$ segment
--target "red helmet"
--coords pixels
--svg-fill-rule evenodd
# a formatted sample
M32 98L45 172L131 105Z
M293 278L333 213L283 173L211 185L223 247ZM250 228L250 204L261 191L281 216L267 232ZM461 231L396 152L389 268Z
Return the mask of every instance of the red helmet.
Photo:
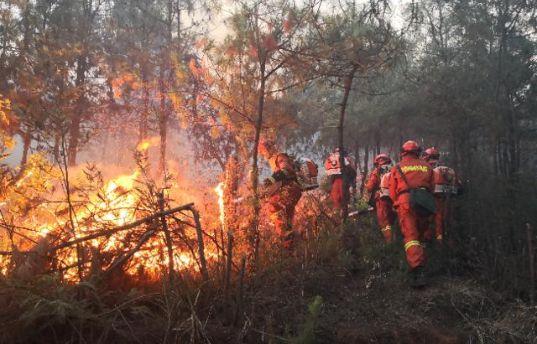
M409 140L402 145L401 152L403 154L410 153L419 154L421 149L417 142L413 141L414 140Z
M440 156L440 154L438 150L435 147L431 147L426 149L423 155L423 157L426 161L433 160L439 160Z
M382 153L378 155L377 155L374 160L374 164L378 166L382 165L389 164L392 162L390 157L386 154Z

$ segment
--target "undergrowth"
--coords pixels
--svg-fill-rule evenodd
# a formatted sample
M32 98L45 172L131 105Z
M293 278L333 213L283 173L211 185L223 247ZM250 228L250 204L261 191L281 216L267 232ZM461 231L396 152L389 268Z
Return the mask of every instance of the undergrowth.
M508 299L466 273L452 248L432 245L428 246L430 287L422 291L411 290L406 283L406 263L400 237L391 245L384 244L374 222L367 216L342 227L322 229L314 239L302 242L291 257L275 248L266 252L257 272L245 275L242 288L235 279L230 290L224 290L222 283L213 279L206 285L194 277L178 279L173 287L160 283L148 284L127 290L109 290L90 283L66 285L53 276L43 276L30 281L0 280L0 343L285 343L302 344L325 343L381 343L397 341L401 343L435 342L442 343L536 343L537 309L522 302Z

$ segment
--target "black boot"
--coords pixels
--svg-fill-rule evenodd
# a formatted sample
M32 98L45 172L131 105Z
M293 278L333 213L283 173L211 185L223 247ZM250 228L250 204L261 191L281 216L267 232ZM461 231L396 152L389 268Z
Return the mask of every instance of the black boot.
M424 268L421 266L419 266L410 271L410 286L413 288L422 288L426 286L427 284Z

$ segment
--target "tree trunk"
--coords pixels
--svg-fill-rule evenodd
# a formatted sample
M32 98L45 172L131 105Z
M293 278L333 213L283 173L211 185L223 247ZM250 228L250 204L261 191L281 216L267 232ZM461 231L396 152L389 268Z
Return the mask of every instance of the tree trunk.
M169 92L173 91L175 78L174 79L175 72L170 54L174 50L173 43L172 25L173 23L173 2L170 0L167 5L166 34L167 43L163 50L163 56L160 75L161 109L159 119L160 150L159 165L160 174L165 177L166 173L166 161L168 120L171 113L171 105L168 96ZM166 80L166 73L168 73L168 76Z
M363 172L362 164L360 160L360 149L359 142L356 140L355 139L354 146L354 156L356 160L357 168L359 173L362 174Z
M148 84L149 82L147 74L146 66L143 66L142 69L143 97L143 109L140 115L139 124L139 143L146 139L148 136L148 125L149 111L150 93Z
M224 276L225 283L224 287L227 295L230 287L233 259L234 231L237 225L237 207L234 201L238 197L239 179L239 166L237 158L232 155L228 160L225 168L224 193L224 229L227 230L227 245L226 264Z
M195 223L197 236L198 246L198 251L200 268L204 283L209 281L209 277L206 259L205 254L203 237L203 233L200 220L199 212L192 206L191 210Z
M364 163L364 168L367 172L368 174L369 170L369 165L371 158L370 160L371 154L371 148L368 144L365 148Z
M254 143L252 149L252 163L251 186L254 198L251 231L251 241L253 252L253 258L254 268L257 264L259 251L259 216L261 208L258 190L258 150L262 128L265 97L265 88L266 80L265 76L266 62L265 58L260 58L260 86L258 92L258 96L257 117L255 127L255 132Z
M159 125L160 146L159 157L159 175L165 176L166 170L166 159L167 137L167 125L169 109L166 96L167 90L165 79L165 70L166 68L162 68L160 74L159 87L160 85L160 102Z
M25 165L27 161L29 151L31 144L31 133L29 128L22 134L23 140L23 149L22 153L21 164L20 162L21 167Z
M519 140L518 136L518 125L516 115L513 109L508 109L507 112L508 133L507 148L509 159L508 175L511 177L516 176L519 167L518 148L518 144ZM506 102L508 99L506 96Z
M68 160L68 165L72 166L76 165L76 160L78 152L80 139L80 126L82 122L86 102L84 84L85 86L85 75L87 68L86 55L82 55L78 58L77 65L77 70L75 84L78 92L80 92L76 105L74 113L72 113L71 123L69 129L69 140L67 156Z
M364 179L361 186L360 193L362 194L364 193L365 181L367 178L369 171L368 167L369 161L369 146L366 144L364 147L364 153L363 164L362 169L363 167L363 173Z
M375 131L375 139L376 151L376 155L380 154L381 152L381 140L380 129L378 126ZM380 126L380 123L379 124Z
M344 91L343 98L341 103L339 120L338 129L338 146L340 151L340 155L339 157L342 175L343 185L343 191L344 195L343 199L341 212L342 220L345 222L348 216L349 186L349 182L344 173L345 169L345 154L343 154L345 150L344 147L344 130L346 110L349 96L352 85L353 80L356 70L354 66L350 73L345 77L344 82Z
M77 157L80 134L81 114L77 111L73 114L73 118L69 129L69 133L68 160L68 166L75 166Z
M60 154L61 146L60 148L61 142L61 134L58 132L56 132L54 136L54 140L53 153L52 151L53 157L55 162L60 163L61 163L60 157L61 158Z

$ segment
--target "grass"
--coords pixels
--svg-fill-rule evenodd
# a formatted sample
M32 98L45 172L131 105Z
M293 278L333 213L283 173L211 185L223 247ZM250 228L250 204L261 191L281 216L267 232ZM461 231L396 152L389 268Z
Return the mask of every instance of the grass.
M303 243L291 258L276 251L264 261L256 274L247 276L241 292L235 279L233 289L225 295L218 281L214 280L208 286L195 279L172 288L157 283L128 291L104 290L87 283L78 286L64 285L52 276L38 278L30 282L4 280L0 282L0 342L5 343L262 343L423 343L427 342L442 343L529 343L536 342L537 309L517 300L509 299L467 274L453 251L431 247L429 271L431 278L431 286L421 292L410 289L406 282L406 264L401 242L384 245L380 233L370 219L366 217L340 228L325 228L307 242Z

